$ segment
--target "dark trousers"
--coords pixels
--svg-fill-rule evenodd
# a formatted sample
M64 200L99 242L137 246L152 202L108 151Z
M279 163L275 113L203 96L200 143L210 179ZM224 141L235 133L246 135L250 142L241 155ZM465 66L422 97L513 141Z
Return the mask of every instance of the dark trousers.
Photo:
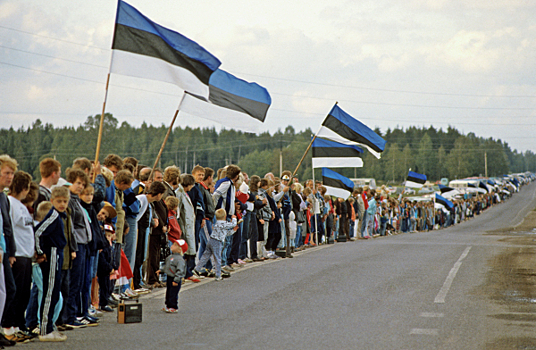
M256 216L254 212L253 211L250 221L249 225L250 231L249 241L250 251L250 257L253 258L257 258L258 256L257 250L258 232L257 228L258 229Z
M276 250L278 245L281 238L281 233L280 231L278 232L269 232L268 235L267 245L267 249L274 252L274 254ZM280 224L278 223L277 223L278 225Z
M236 263L238 262L239 252L241 241L242 240L241 236L241 228L239 224L239 227L237 231L232 235L232 243L229 258L227 261L227 265L231 265L232 263Z
M146 242L147 228L139 225L137 233L137 242L135 259L135 263L133 271L133 279L134 289L138 289L141 287L142 271L142 266L145 259L146 246Z
M60 277L61 275L60 282L60 288L61 294L63 298L62 309L58 318L57 323L59 325L64 325L67 321L66 314L67 316L67 306L69 297L70 285L70 275L71 269L67 269L65 270L61 270Z
M111 286L110 275L105 275L107 274L101 275L100 274L96 277L98 277L99 289L99 305L101 308L108 305L108 299L110 298L111 294Z
M17 291L15 281L13 275L11 264L10 264L8 255L4 253L3 258L3 263L5 283L6 293L6 299L5 303L6 309L8 305L12 304L15 298ZM4 324L4 320L6 316L4 312L2 319L2 325Z
M181 281L180 283L179 281L177 286L173 286L174 279L173 276L168 276L166 284L166 288L165 303L166 307L174 309L178 309L178 295L181 288Z
M52 247L50 251L45 252L47 260L42 262L40 265L43 277L43 293L41 303L40 312L41 326L40 335L45 335L51 333L54 329L53 318L55 307L59 299L60 294L61 274L61 268L63 261L63 250L58 251L56 247Z
M87 244L78 244L78 252L76 252L76 258L73 260L70 274L69 291L69 297L64 314L67 324L71 323L75 321L82 307L81 305L82 297L81 295L85 279L86 267L86 262L89 257Z
M247 211L242 224L241 236L241 240L239 249L239 253L238 258L242 260L246 259L247 257L247 251L248 253L247 246L248 241L250 238L250 224L253 213L249 211Z
M2 321L2 327L7 328L14 327L18 327L22 330L26 330L25 325L25 317L24 315L30 298L32 275L32 265L31 258L17 257L11 268L16 290L15 297L11 303L6 303Z
M147 276L148 284L153 284L159 281L156 272L159 268L160 256L161 238L160 235L149 235L149 248L148 255L147 272Z
M186 267L187 269L186 273L185 278L189 278L189 277L193 276L193 270L195 267L195 260L196 256L194 255L183 254L185 255L183 256L186 263Z
M326 240L328 240L331 236L333 229L333 223L334 221L333 214L329 214L326 219Z
M201 224L204 219L205 218L201 215L197 215L196 217L195 226L195 236L196 248L196 252L199 248L200 240L199 234L200 235L201 228Z

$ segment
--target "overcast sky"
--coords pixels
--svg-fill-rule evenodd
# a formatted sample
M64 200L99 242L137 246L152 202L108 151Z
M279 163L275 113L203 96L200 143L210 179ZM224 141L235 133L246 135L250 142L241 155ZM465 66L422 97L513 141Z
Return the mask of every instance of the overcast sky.
M291 124L297 131L309 127L316 131L335 102L347 112L370 127L388 128L431 125L445 129L450 125L465 133L473 132L478 136L500 139L519 151L536 150L536 125L534 108L536 103L536 2L517 0L420 0L238 1L129 0L128 2L153 21L178 32L199 43L223 62L221 68L243 79L256 82L268 89L273 101L265 122L265 129L272 132ZM89 115L100 114L111 57L111 46L117 2L110 0L75 1L69 0L0 0L0 128L28 126L37 118L57 126L82 124ZM106 110L119 120L138 126L144 121L154 125L169 125L182 92L174 85L112 74ZM180 113L177 123L183 126L212 126L211 122Z

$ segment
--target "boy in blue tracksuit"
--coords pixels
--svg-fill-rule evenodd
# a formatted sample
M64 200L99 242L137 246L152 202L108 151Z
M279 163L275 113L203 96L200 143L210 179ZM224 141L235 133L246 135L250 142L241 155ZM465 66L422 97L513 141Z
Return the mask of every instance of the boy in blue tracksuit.
M63 261L63 250L67 242L64 233L63 219L66 215L65 212L68 206L70 195L69 190L64 186L53 188L51 195L51 201L54 206L46 216L44 220L35 227L35 239L37 256L37 261L40 265L43 277L43 292L40 310L41 328L39 339L42 341L66 341L66 336L54 330L54 324L53 319L55 307L59 299L60 292L61 272Z

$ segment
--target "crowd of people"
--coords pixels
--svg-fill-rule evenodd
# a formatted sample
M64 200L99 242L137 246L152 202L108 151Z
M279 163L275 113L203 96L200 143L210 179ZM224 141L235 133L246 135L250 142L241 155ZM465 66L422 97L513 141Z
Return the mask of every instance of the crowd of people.
M302 182L289 171L283 171L278 178L271 173L250 176L234 164L215 171L209 167L195 166L190 174L184 174L175 166L159 169L142 165L133 157L123 158L110 153L102 164L78 157L61 178L62 164L48 157L40 162L40 182L34 182L31 175L18 169L17 161L6 154L0 157L0 251L3 267L0 271L0 317L2 325L0 346L10 346L37 338L42 341L66 341L65 331L99 325L99 317L115 308L122 299L135 298L156 288L166 287L164 313L178 312L178 294L182 285L208 278L221 281L246 264L293 257L295 252L322 244L371 238L393 234L437 229L461 222L505 199L506 190L456 199L450 210L435 207L434 202L392 198L384 189L358 188L347 198L332 198L322 183L309 180Z

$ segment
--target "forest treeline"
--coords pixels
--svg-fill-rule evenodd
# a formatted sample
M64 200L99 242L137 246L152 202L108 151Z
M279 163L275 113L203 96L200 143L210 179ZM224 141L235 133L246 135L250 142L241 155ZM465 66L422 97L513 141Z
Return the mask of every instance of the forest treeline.
M398 183L404 180L409 169L427 175L428 179L435 180L445 177L451 179L485 175L487 158L487 172L490 177L515 172L536 171L536 156L532 151L518 152L510 148L507 143L500 140L479 137L473 133L464 135L450 125L446 130L414 127L389 129L383 133L375 129L387 142L385 151L379 160L366 151L363 156L364 168L334 169L347 177L372 177L381 182ZM293 171L299 162L311 139L312 133L310 129L297 133L291 125L271 135L267 132L257 135L224 129L218 132L213 128L194 128L178 126L172 131L158 166L178 165L183 171L190 172L195 163L217 169L231 163L238 164L246 173L262 175L268 172L279 174L280 167ZM36 120L30 127L15 129L0 129L0 154L9 154L19 162L19 168L28 172L36 179L40 178L38 165L41 159L48 157L56 158L66 169L76 157L94 158L99 126L100 115L86 117L86 121L77 127L58 127ZM123 157L130 156L136 157L142 164L152 166L160 149L168 128L164 125L154 126L143 123L139 128L124 122L119 125L118 120L109 113L105 115L100 161L109 153L115 153ZM312 178L311 152L309 152L298 172L300 179ZM320 169L316 169L315 175L320 177Z

